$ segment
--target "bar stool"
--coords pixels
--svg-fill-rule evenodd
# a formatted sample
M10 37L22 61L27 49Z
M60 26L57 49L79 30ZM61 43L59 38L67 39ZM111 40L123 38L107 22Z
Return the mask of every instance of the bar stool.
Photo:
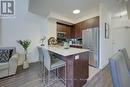
M39 46L38 48L37 46L39 55L40 65L42 77L42 83L43 81L44 72L43 74L44 68L44 57L42 47Z
M50 79L50 71L55 70L59 69L57 68L65 67L65 81L64 82L66 86L66 62L51 55L48 50L44 47L41 49L43 50L44 58L44 67L45 65L44 74L45 78L47 76L45 74L47 69L48 73L48 83ZM47 86L49 86L55 83L56 82L51 82L53 83L47 84ZM45 86L46 86L46 82L44 80Z

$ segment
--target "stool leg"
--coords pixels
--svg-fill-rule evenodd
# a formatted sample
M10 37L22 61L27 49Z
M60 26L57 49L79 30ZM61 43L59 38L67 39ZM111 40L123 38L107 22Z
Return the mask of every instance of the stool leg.
M56 75L57 77L58 70L57 68L56 71Z
M44 66L44 86L46 86L46 68Z
M44 67L42 65L42 81L43 83L44 73Z
M48 84L50 80L50 70L48 70Z
M65 79L64 77L65 81L65 87L66 87L66 79L67 81L66 77L67 79L66 74L66 63L65 65Z

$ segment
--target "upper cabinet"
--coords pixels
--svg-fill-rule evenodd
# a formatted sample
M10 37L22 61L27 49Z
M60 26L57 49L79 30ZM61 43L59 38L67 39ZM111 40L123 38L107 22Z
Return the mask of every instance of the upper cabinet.
M74 25L74 29L71 30L71 35L74 35L71 37L76 38L80 38L78 39L82 38L82 30L90 28L99 27L99 16L89 19L86 20L78 23Z
M87 22L87 28L90 28L99 27L99 17L100 16L96 17L86 20Z
M70 25L63 24L61 23L57 23L57 32L61 32L65 34L65 37L69 39L70 37L71 39L71 31L73 27Z
M82 30L81 26L82 28L81 23L78 23L74 25L75 33L75 38L82 38Z
M57 23L57 32L66 32L66 26L59 23Z
M70 31L70 38L75 38L75 26L73 24Z
M65 33L65 37L69 39L69 38L73 38L82 39L82 30L90 28L99 27L99 16L89 19L86 20L75 24L73 25L68 25L60 23L57 23L57 32L61 32Z

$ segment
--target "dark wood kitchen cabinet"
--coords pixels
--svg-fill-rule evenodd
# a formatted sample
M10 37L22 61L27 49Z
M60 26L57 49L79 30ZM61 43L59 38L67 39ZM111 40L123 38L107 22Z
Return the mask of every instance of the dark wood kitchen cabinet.
M66 32L66 27L64 25L57 23L57 32Z
M66 37L69 38L71 37L71 28L72 30L71 26L65 26L66 28Z
M70 45L70 47L78 48L82 48L82 46L80 45Z
M82 30L90 28L99 27L99 16L96 17L92 18L91 18L84 21L80 22L76 24L74 24L74 27L72 31L71 29L71 35L74 35L70 37L77 38L82 38Z
M81 23L78 23L74 25L75 33L75 38L82 38L82 32L81 27Z
M81 30L87 29L90 28L99 27L99 16L93 18L91 18L81 22Z
M69 25L60 23L57 23L57 32L65 32L66 34L65 33L67 39L68 38L74 38L81 39L82 37L82 30L90 28L99 27L99 16L95 17L94 17L81 22L77 23L73 25Z
M73 26L60 23L57 23L57 32L61 32L66 34L65 35L66 38L70 38L71 36L71 31L72 27Z
M85 53L74 54L76 55L65 56L67 57L55 54L54 55L58 57L56 58L61 58L62 60L66 61L66 84L67 82L66 87L81 87L86 83L89 76L89 56L88 52L83 52ZM65 77L64 78L65 74L65 67L61 67L63 68L59 68L58 71L59 76L64 79ZM76 56L78 56L80 57L76 59Z
M86 29L87 29L88 22L85 20L86 21L82 21L81 24L81 30Z
M70 34L72 34L70 36L71 38L75 38L75 26L73 24L72 27Z
M74 77L75 80L74 81L74 84L75 82L74 87L80 87L84 85L86 83L87 79L85 79L89 77L88 74L85 74L89 72L88 70L90 70L87 68L90 68L86 66L88 66L88 59L85 57L84 56L89 54L80 54L80 56L79 54L80 58L76 60L75 58L74 63L74 67L75 65L74 70L74 74L75 72ZM81 69L81 67L82 67L82 68Z
M87 20L87 28L90 28L99 27L99 16L92 18Z

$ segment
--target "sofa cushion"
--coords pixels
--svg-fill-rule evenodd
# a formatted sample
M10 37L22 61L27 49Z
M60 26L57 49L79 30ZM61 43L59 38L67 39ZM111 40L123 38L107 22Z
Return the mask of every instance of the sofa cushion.
M0 70L6 69L9 68L9 64L7 63L0 63Z
M12 50L10 49L0 49L0 63L5 63L9 61L10 57L12 54Z

